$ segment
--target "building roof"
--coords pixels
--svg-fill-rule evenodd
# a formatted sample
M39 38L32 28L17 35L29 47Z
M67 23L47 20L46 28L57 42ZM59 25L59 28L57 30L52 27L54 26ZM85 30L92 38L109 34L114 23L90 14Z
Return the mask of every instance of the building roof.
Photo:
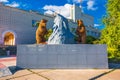
M33 10L26 10L14 7L7 6L2 3L0 3L0 7L1 6L12 9L21 11L29 13L33 13L38 15L42 15L43 16L44 15L44 16L53 18L55 16L51 15L45 15L41 13L37 11Z

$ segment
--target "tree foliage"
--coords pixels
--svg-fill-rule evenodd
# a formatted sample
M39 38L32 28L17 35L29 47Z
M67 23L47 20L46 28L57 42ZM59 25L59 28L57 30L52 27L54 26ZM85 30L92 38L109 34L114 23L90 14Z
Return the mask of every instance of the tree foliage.
M48 40L48 39L52 33L54 31L52 29L48 29L48 33L45 35L45 39Z
M86 37L86 44L93 44L95 40L98 40L94 37L89 35Z
M120 0L108 0L107 5L106 3L106 7L107 11L106 14L103 18L103 22L105 26L105 27L102 31L101 37L99 43L106 44L107 44L108 48L107 51L108 49L108 55L109 59L115 62L118 61L116 62L120 61L120 7L119 3L120 5Z

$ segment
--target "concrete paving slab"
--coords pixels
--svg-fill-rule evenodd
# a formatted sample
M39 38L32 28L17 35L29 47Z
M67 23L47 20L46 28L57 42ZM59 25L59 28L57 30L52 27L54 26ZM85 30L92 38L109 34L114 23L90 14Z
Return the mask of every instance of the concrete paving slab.
M0 78L0 80L3 80L16 78L22 77L33 74L29 71L27 70L21 70L16 72L13 74L13 75Z
M55 70L48 72L38 73L50 79L51 80L88 80L95 76L96 76L105 72L110 71L108 69L106 70L97 70L91 69L81 70L79 69L73 70L69 69L71 70Z
M46 79L42 77L35 74L30 74L32 75L28 75L26 76L13 79L9 79L12 80L46 80Z
M120 69L117 69L113 71L112 72L100 77L97 79L95 80L120 80Z
M113 69L62 69L50 70L46 69L48 70L44 69L43 70L41 69L37 69L33 70L35 69L32 69L28 70L22 70L18 71L14 74L11 76L4 77L0 78L0 80L8 80L6 79L11 80L120 80L119 73L120 75L120 69L114 71L110 71ZM103 74L105 75L100 76L98 76L102 74ZM107 74L106 74L103 73L107 73ZM106 72L110 72L108 73Z
M40 73L47 72L55 70L56 69L29 69L32 70L33 72Z

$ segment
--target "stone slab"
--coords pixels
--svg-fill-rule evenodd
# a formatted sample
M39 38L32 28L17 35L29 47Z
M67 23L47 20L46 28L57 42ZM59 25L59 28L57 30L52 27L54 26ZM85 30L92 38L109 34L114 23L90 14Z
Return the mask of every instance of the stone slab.
M0 77L2 77L12 75L12 74L9 68L7 67L3 67L5 68L0 68Z
M18 45L17 48L17 66L23 68L35 68L52 69L50 68L57 69L80 69L97 68L108 68L108 63L107 52L106 50L107 46L103 44L103 45L84 44L71 44L55 45L39 45L33 44L35 45Z

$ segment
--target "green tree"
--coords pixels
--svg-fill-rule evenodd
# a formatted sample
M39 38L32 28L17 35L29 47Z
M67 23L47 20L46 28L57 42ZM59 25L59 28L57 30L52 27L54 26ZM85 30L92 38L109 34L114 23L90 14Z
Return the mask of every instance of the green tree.
M115 62L116 62L120 61L120 4L119 6L120 0L108 0L106 7L107 11L105 16L103 18L103 23L105 26L105 27L102 31L101 37L99 43L106 44L107 44L108 48L107 51L108 49L108 54L109 60L111 60Z
M86 43L89 44L93 44L95 40L97 40L95 37L91 36L87 36L86 39Z
M45 39L48 40L48 39L52 33L54 31L52 29L48 29L48 33L45 35Z

